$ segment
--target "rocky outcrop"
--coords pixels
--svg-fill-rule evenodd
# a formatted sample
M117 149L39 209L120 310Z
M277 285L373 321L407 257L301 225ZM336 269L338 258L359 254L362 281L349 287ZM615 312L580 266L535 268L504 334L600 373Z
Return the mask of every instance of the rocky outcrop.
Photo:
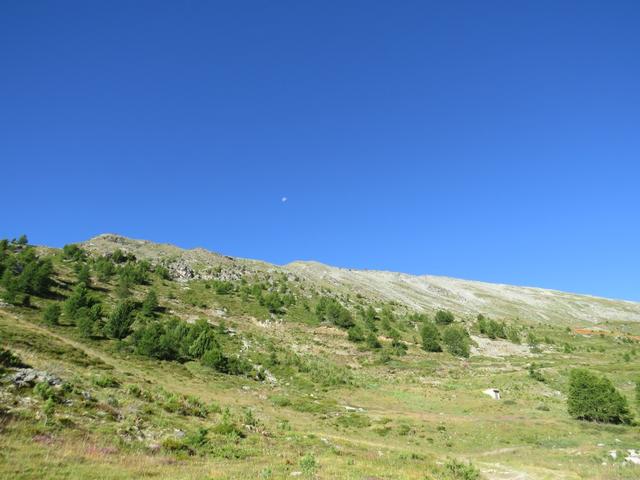
M37 383L46 382L52 386L61 385L62 381L60 378L48 372L31 368L18 368L10 377L11 382L18 387L31 387Z

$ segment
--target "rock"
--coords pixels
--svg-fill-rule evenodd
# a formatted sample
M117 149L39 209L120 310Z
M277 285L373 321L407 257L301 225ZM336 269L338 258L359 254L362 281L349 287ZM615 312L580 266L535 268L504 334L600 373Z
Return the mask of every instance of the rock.
M355 407L348 405L344 405L343 408L348 411L351 412L364 412L365 410L361 407Z
M636 465L640 465L640 455L638 451L631 449L627 450L628 454L625 458L626 461L632 463Z
M49 372L37 370L32 368L18 368L11 377L11 381L18 387L30 387L41 382L46 382L50 385L55 386L62 384L62 380Z
M490 388L483 391L484 394L489 396L493 399L496 400L500 400L501 396L500 397L500 392L498 389L494 388Z
M168 267L171 277L179 281L185 281L193 279L195 277L195 273L189 264L183 259L179 259L169 265Z
M295 471L291 472L290 476L295 477L301 476L302 474L302 472L300 471Z
M156 453L160 451L161 449L161 445L157 443L153 443L149 445L148 448L151 453Z

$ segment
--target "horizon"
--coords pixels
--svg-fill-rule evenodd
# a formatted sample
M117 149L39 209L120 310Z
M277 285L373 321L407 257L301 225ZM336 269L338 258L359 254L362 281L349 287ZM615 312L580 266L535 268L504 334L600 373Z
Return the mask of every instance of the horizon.
M232 4L151 2L93 4L71 1L64 4L12 2L0 7L0 53L6 73L0 79L0 138L5 206L0 238L27 234L31 242L58 247L108 231L125 232L127 236L282 264L304 258L339 267L434 275L492 283L526 286L638 302L640 223L636 221L640 197L637 181L640 176L640 55L640 3L546 2L518 5L503 2L424 2L324 5L289 2Z
M227 252L212 250L202 246L185 247L171 242L161 242L151 239L139 238L135 238L122 234L110 232L103 232L87 239L76 242L69 242L78 244L88 242L95 238L105 235L111 235L137 241L145 241L155 244L172 246L180 249L186 251L197 249L202 249L208 252L224 256L228 256L236 259L263 262L276 266L283 267L293 263L316 263L330 268L354 271L362 271L392 273L418 277L436 277L445 278L467 282L509 286L519 288L553 291L587 297L601 298L607 300L620 301L634 303L640 303L639 301L631 300L622 298L608 297L567 290L560 290L543 286L528 285L522 284L512 284L496 281L485 281L477 279L460 277L452 277L448 275L434 274L427 272L408 272L396 270L367 268L368 267L354 267L337 265L321 262L312 258L300 258L281 263L270 262L260 258L244 257L232 255ZM58 248L62 248L65 244L57 246L47 245L35 245L41 247Z

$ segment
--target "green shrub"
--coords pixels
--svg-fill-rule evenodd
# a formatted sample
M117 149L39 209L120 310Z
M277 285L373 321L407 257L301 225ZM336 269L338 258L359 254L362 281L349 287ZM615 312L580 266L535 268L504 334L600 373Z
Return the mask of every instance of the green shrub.
M312 453L308 453L301 459L300 463L300 467L304 475L309 477L313 475L316 471L318 467L317 461Z
M13 368L23 368L28 367L20 358L8 349L0 349L0 367Z
M272 313L277 314L281 313L285 303L281 295L277 292L268 292L263 294L261 293L259 297L259 304L265 307Z
M508 338L509 332L513 336L513 332L508 331L507 325L503 322L498 322L492 319L489 319L480 314L477 319L477 325L480 333L492 339L500 338L504 339ZM519 338L516 331L515 336Z
M230 294L234 292L234 284L228 281L213 280L211 284L216 293L222 295L226 295Z
M568 413L574 418L583 420L619 424L628 424L632 422L632 416L628 407L626 398L619 393L608 378L598 376L583 368L571 370L569 381L569 390L567 400Z
M81 261L85 260L87 256L86 251L81 248L75 244L68 244L63 246L63 255L65 259L76 261Z
M450 459L444 464L443 469L447 479L456 480L477 480L481 478L479 470L471 464L458 461L454 459Z
M121 385L116 378L110 375L106 374L101 375L97 376L92 379L93 384L101 388L117 388Z
M437 327L433 322L429 321L425 321L422 327L421 331L422 347L425 351L432 352L441 352L442 348L440 344L441 340L441 336L439 331Z
M212 431L217 434L221 435L234 437L239 438L244 437L244 433L237 425L233 418L229 409L226 407L222 414L222 417L220 421L217 425L213 427Z
M347 428L365 428L370 426L371 422L369 418L365 415L360 414L356 413L347 413L349 414L342 415L337 418L336 423L341 426Z
M453 355L461 357L469 357L470 353L470 338L468 332L460 325L450 325L444 330L443 337L443 342L446 346L447 350Z
M375 333L373 332L369 332L366 337L366 343L369 348L374 349L380 349L382 346Z
M515 344L520 344L521 342L520 333L517 327L513 326L507 328L507 339L511 342Z
M316 307L315 311L316 315L320 321L325 321L333 324L339 327L347 329L355 325L351 313L336 300L330 297L322 297Z
M47 305L43 312L43 320L46 324L51 325L58 325L61 312L61 308L59 304L55 303Z
M437 324L446 325L453 323L455 318L452 312L445 310L438 310L435 315L435 321Z
M45 418L45 424L49 422L54 417L55 409L55 403L54 399L50 396L45 402L43 406L43 411Z
M53 388L47 381L43 381L36 384L33 389L34 394L44 400L55 399L55 392Z
M535 380L540 382L544 382L546 381L544 377L540 371L539 370L539 366L534 363L531 363L528 368L528 373L529 377Z
M365 340L365 336L362 329L359 325L355 325L351 327L347 330L348 336L348 340L357 343L362 342Z
M201 363L205 366L213 369L221 373L233 375L242 375L247 374L251 371L252 367L246 360L240 357L229 357L224 354L220 346L216 344L202 356Z

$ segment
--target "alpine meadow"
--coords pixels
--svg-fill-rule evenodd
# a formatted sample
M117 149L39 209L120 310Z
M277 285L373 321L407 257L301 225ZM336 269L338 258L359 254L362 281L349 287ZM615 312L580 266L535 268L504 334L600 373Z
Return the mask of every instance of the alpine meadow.
M10 478L318 478L497 479L554 478L637 479L637 420L640 401L638 358L640 304L543 290L385 272L345 270L305 261L280 266L106 234L59 249L30 246L26 236L0 242L3 302L0 307L0 332L2 340L2 423L0 476Z

